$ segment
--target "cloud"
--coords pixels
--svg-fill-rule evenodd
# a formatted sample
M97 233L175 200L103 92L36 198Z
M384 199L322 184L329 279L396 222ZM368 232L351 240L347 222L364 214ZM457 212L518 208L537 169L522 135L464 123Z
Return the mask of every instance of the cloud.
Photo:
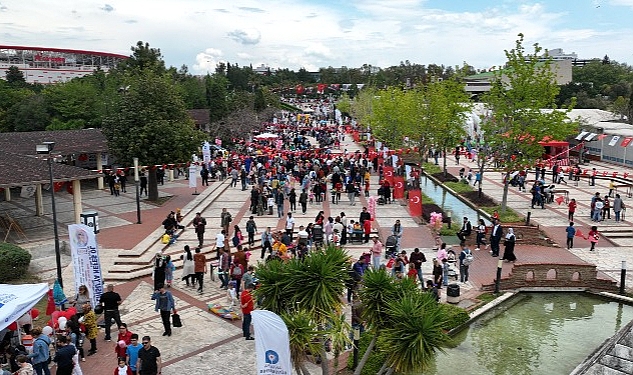
M134 24L138 23L138 21L134 19L130 19L122 21L127 24Z
M330 57L332 54L330 49L322 44L323 43L315 43L305 48L304 52L308 55L316 57Z
M207 73L205 72L213 73L218 63L222 62L226 62L226 60L222 59L223 53L221 50L213 48L207 48L204 52L198 53L195 58L196 62L193 67L193 71Z
M104 6L100 8L102 10L106 12L110 12L114 11L114 8L109 4L105 4Z
M238 9L246 12L259 13L265 13L265 10L261 9L262 8L246 7L238 7Z
M230 38L242 44L249 45L257 44L260 42L261 36L260 32L255 29L237 29L232 31L227 34Z
M3 12L8 10L8 7L1 3L0 4L0 11Z
M243 52L239 52L238 54L237 52L237 56L242 59L247 60L252 58L253 56L247 53Z

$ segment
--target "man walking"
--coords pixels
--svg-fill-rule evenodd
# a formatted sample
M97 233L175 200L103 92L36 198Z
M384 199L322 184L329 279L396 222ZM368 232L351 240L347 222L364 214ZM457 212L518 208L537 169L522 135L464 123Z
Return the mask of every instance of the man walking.
M193 222L194 229L198 239L199 243L199 247L203 246L204 235L205 229L206 223L207 225L206 219L201 216L201 212L197 212Z
M243 337L245 337L245 340L254 340L250 333L250 327L252 319L251 313L254 309L254 301L251 293L253 289L253 283L246 285L240 296L241 308L242 309L243 321L242 327L243 331Z
M292 212L288 212L287 214L287 218L285 224L285 230L286 232L289 236L291 242L293 239L293 235L295 224L295 220L292 216Z
M162 322L164 327L164 331L163 336L171 336L172 333L171 328L170 316L172 312L175 313L175 305L173 297L171 293L165 289L164 285L160 284L158 290L153 293L151 299L156 301L155 306L155 311L160 311Z
M409 259L411 263L413 263L419 280L421 283L422 287L424 287L424 283L422 269L422 262L426 262L426 258L424 254L425 253L420 252L420 248L415 248Z
M109 284L106 289L107 291L101 295L99 302L103 308L104 312L105 336L105 341L111 341L111 329L112 319L114 319L118 327L122 326L122 322L120 317L119 306L122 302L121 296L118 293L114 292L114 284Z
M159 350L155 347L151 345L151 340L150 336L144 336L142 340L143 348L139 350L138 355L137 365L136 366L139 371L139 375L154 375L161 374L162 368L161 355Z
M267 251L271 253L272 253L272 248L273 238L272 234L271 227L267 227L266 231L263 232L261 238L262 246L261 255L261 259L265 259L264 258Z
M227 208L223 208L222 210L221 217L221 226L224 231L227 237L230 233L229 227L231 222L232 222L232 215L228 212Z
M253 247L254 245L254 240L255 234L257 231L257 226L253 216L250 216L248 221L246 223L246 229L248 237L248 243L249 247Z
M491 252L493 257L498 257L500 249L500 243L503 233L503 229L498 220L494 219L493 222L493 227L491 233L490 240Z
M57 365L57 375L72 375L74 366L73 361L73 357L76 353L76 348L72 345L68 345L68 340L67 336L59 336L57 339L57 347L54 359L54 361Z
M195 248L195 253L193 257L194 263L194 270L199 286L198 291L201 295L203 292L203 285L204 275L206 272L206 259L205 255L201 253L200 247Z

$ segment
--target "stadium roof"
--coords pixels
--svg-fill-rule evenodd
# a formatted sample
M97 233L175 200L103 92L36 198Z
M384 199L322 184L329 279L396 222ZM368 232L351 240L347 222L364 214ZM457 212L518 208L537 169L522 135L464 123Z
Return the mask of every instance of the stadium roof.
M48 52L66 53L77 54L81 54L99 56L111 57L116 58L125 59L129 58L129 56L118 54L103 52L83 50L67 49L56 48L38 47L22 46L18 46L0 45L0 49L26 50L30 50Z

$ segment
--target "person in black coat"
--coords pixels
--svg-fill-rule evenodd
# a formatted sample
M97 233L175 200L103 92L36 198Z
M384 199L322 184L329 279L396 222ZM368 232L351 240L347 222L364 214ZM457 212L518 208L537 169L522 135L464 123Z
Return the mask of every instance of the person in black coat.
M462 226L459 232L457 233L457 237L459 238L461 242L464 242L468 236L472 233L472 225L467 217L464 217Z
M493 226L491 231L490 240L491 252L493 257L498 257L500 250L500 242L503 235L503 229L498 219L493 219Z

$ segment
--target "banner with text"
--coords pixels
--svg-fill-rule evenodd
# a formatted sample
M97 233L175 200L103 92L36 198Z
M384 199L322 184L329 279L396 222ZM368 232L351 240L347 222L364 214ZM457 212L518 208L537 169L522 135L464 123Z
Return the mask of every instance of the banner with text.
M73 266L75 287L75 293L77 293L79 286L84 285L88 288L93 309L103 292L103 280L97 243L93 228L83 224L73 224L68 226L72 262Z

